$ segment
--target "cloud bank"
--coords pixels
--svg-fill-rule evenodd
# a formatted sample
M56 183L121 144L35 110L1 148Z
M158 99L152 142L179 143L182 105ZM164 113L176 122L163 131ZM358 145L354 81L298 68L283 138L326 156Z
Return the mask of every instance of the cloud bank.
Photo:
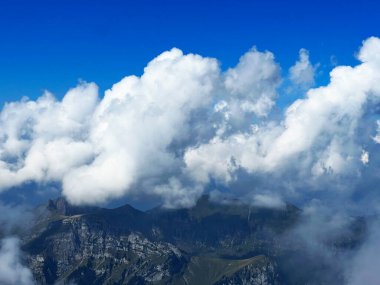
M246 189L256 203L283 205L280 198L298 197L307 188L320 189L328 182L334 192L339 185L355 192L352 181L359 181L364 172L376 177L376 150L380 135L377 106L380 98L380 40L374 37L365 40L358 54L359 65L355 66L337 66L331 71L329 85L306 90L303 98L296 100L279 115L276 100L281 94L281 69L273 54L252 49L242 56L235 67L222 72L218 60L193 54L184 54L178 48L164 52L147 65L142 76L127 76L100 96L96 84L83 82L71 90L59 101L48 91L35 101L27 99L6 104L0 114L0 191L5 191L29 182L62 184L62 194L73 204L93 204L124 196L139 197L146 195L158 197L169 207L190 206L211 185L222 185L224 189L234 189L242 180L254 182ZM308 52L302 48L299 59L289 71L289 77L294 84L308 88L314 84L315 65L310 64ZM270 186L277 186L269 189L267 177L271 177Z

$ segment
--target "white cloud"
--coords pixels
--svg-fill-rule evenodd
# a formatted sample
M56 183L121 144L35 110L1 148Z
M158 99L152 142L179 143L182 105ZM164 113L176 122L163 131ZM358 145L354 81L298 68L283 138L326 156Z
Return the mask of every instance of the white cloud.
M228 99L233 116L238 116L242 113L253 113L261 117L266 116L274 105L277 94L276 89L280 81L280 67L275 63L273 54L269 52L259 52L255 49L252 49L240 58L239 65L226 71L224 84L228 92Z
M92 83L81 82L77 87L71 90L59 101L47 92L35 102L27 99L6 105L0 115L0 189L7 189L29 181L44 182L55 181L62 182L63 194L73 203L98 203L127 194L136 195L135 185L142 181L160 183L160 177L178 172L183 164L182 155L189 146L205 142L223 127L233 129L237 126L249 126L252 115L265 116L273 106L277 87L280 81L278 65L274 61L274 56L270 52L261 53L254 49L244 55L237 66L224 73L220 71L217 60L192 54L185 55L177 48L163 53L149 63L141 77L129 76L114 85L111 90L106 91L104 98L99 99L97 86ZM154 191L150 190L148 194L162 195L169 206L176 195L172 195L161 186ZM214 111L214 106L225 102L225 108ZM174 183L169 183L169 189L178 189L182 187L173 187ZM189 193L199 193L193 189Z
M305 49L301 49L299 52L299 59L289 70L289 75L290 79L294 84L299 86L302 88L306 89L314 85L315 83L315 72L318 66L314 66L310 63L309 58L309 52Z
M380 120L378 120L376 121L377 127L377 134L372 138L375 143L380 144Z
M329 85L309 90L306 97L298 100L288 107L282 121L278 123L263 123L253 131L242 132L238 130L233 134L224 138L216 136L207 143L189 149L184 156L188 173L200 182L207 182L210 176L226 182L230 181L236 170L243 169L250 173L279 173L284 170L291 168L299 172L316 177L328 174L355 174L361 155L360 151L361 146L357 144L357 128L367 104L378 104L380 96L380 68L375 51L380 52L379 39L371 39L365 42L359 54L359 59L366 59L363 63L355 67L341 66L334 69L331 73L331 81ZM370 55L374 55L373 61Z
M171 144L185 142L197 133L193 131L189 132L193 112L206 112L212 97L216 80L219 75L219 68L216 60L193 55L183 55L181 51L176 48L162 54L149 63L141 78L131 76L114 85L112 89L107 91L94 114L88 140L94 148L95 156L91 163L72 169L63 179L64 194L74 203L100 202L112 197L119 197L131 191L134 183L141 179L158 176L176 167L180 161L169 149Z
M194 205L195 201L194 197L200 197L203 191L203 187L200 185L193 185L189 186L183 185L179 179L173 177L169 179L168 183L156 186L153 190L154 194L165 197L163 206L167 208L186 207L190 207Z
M369 155L368 151L364 151L363 149L361 156L361 158L360 159L363 164L366 165L369 163Z
M34 284L31 271L26 267L22 264L20 260L21 254L19 247L19 240L13 237L9 237L2 240L1 244L0 253L0 283L4 285L29 285Z
M201 194L205 185L211 180L230 185L234 183L242 171L256 177L276 173L279 182L282 174L290 171L295 174L291 183L297 184L312 176L313 180L325 176L356 175L360 172L363 146L374 140L358 136L358 126L371 117L363 117L369 105L376 106L380 97L380 62L378 56L380 49L379 39L371 38L364 42L358 56L362 63L354 67L338 66L331 73L331 82L326 86L308 90L304 98L297 100L286 109L282 119L278 114L271 116L281 79L279 67L272 53L251 50L241 57L237 66L222 73L217 60L192 54L184 55L178 48L165 52L149 62L141 77L129 76L117 83L100 98L96 84L82 82L59 101L47 92L35 101L26 99L6 105L0 114L0 191L31 181L40 182L62 182L63 194L73 203L99 203L125 195L159 195L167 206L190 205ZM312 84L315 67L310 64L307 51L301 49L299 61L291 68L294 84Z
M19 185L28 181L38 181L54 179L59 180L70 168L88 161L92 156L91 146L85 140L89 131L92 115L97 103L97 85L83 83L69 91L60 103L51 94L46 93L36 101L24 100L20 102L11 103L6 105L0 115L0 188L6 188Z
M259 207L268 208L281 209L285 207L286 205L282 200L280 197L271 195L272 194L257 194L253 196L252 206L253 205Z

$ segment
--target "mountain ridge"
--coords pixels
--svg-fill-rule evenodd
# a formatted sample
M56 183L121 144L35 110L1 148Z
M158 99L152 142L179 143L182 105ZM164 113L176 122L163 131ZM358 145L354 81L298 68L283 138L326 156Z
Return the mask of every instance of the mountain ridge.
M260 207L254 207L234 201L230 203L218 203L203 195L192 208L168 209L157 207L147 211L141 211L127 204L113 209L94 207L80 207L71 205L63 198L52 200L36 209L38 213L36 223L23 239L22 249L26 254L26 260L38 284L106 284L176 284L180 285L245 284L305 284L309 276L289 274L305 261L311 263L309 270L322 273L326 270L324 265L316 265L311 261L303 259L302 252L297 246L282 243L283 235L298 224L303 210L289 204L280 209L271 209Z

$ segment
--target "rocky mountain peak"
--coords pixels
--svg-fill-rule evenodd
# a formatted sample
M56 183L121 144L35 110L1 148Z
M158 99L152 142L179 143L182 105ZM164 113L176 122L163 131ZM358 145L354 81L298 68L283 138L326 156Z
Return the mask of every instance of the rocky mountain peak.
M100 208L92 206L77 206L70 204L64 197L60 197L56 199L50 199L47 204L46 208L48 211L58 215L69 216L88 213L98 211Z
M71 208L69 204L66 200L65 198L61 197L53 200L51 198L48 202L48 204L47 209L51 211L57 212L58 214L65 215L65 216L70 214L70 208Z

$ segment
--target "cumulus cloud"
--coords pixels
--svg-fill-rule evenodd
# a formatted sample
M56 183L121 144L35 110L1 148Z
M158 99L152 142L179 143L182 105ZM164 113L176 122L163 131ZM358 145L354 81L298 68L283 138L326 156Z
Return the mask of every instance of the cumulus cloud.
M315 72L317 68L317 66L313 66L310 61L309 58L309 52L305 49L301 49L299 52L299 59L289 70L289 77L292 82L298 86L304 89L306 89L314 85L315 83Z
M272 184L287 182L287 187L293 191L303 191L306 180L315 184L324 179L337 179L344 176L359 177L363 167L373 151L378 135L376 131L376 114L368 116L367 111L378 104L380 96L380 39L370 38L364 42L357 58L362 62L355 67L337 66L332 70L330 83L326 86L308 90L303 98L298 99L285 110L283 116L272 113L281 83L280 68L271 52L252 49L242 56L235 67L222 71L217 60L193 54L184 54L178 48L164 52L149 63L141 76L127 76L100 97L96 84L81 82L60 100L48 92L35 101L26 99L5 105L0 114L0 192L30 182L44 183L55 182L61 183L63 193L70 202L77 204L99 203L126 195L133 196L153 195L161 198L167 207L190 206L199 197L210 182L232 187L243 176L267 183L265 177L272 175ZM308 86L314 83L315 66L311 65L307 50L300 50L300 58L289 71L293 84ZM258 189L259 185L248 190L256 196L255 203L279 205L284 193L271 189ZM368 153L363 156L364 147Z
M267 115L273 105L279 80L279 67L274 61L274 55L268 52L263 53L253 49L243 56L237 66L224 73L220 70L217 60L192 54L184 55L178 48L160 54L148 64L141 77L129 76L117 83L100 98L97 86L93 83L82 82L66 94L61 101L48 92L35 101L25 99L5 105L0 115L0 189L5 190L30 181L41 182L62 182L63 194L73 203L98 203L127 194L138 195L136 187L142 180L146 184L159 186L160 176L176 173L183 163L183 154L189 146L207 142L217 131L247 125L246 121L249 113L249 118ZM180 187L172 181L167 186L155 187L150 193L172 200L174 196L183 197L200 191L191 190L187 187ZM164 189L172 189L175 193L184 192L181 196ZM213 108L224 104L224 108Z
M359 59L363 62L355 67L342 66L334 68L330 75L331 81L327 86L311 89L307 93L305 98L297 100L285 110L284 118L278 122L272 121L262 122L250 130L244 132L237 130L234 134L224 137L217 135L205 144L201 144L187 150L184 156L187 171L193 178L201 183L207 183L212 177L227 183L231 182L238 171L243 170L254 175L266 173L287 173L291 168L298 173L300 179L310 180L310 176L315 179L328 176L356 176L360 170L359 162L362 158L358 127L363 118L366 109L369 104L378 104L380 97L380 67L375 49L379 52L379 39L372 38L364 42L359 54Z
M19 240L13 237L9 237L1 240L0 257L0 283L6 285L30 285L35 284L33 280L31 271L21 263L21 254L19 246Z
M92 145L85 140L89 131L92 115L97 103L97 85L83 83L68 92L62 101L58 101L50 94L46 92L42 97L35 101L24 100L7 104L3 109L0 115L0 188L4 189L22 184L29 181L58 180L64 176L71 168L89 161L92 156Z
M237 66L228 70L225 75L224 85L229 93L228 94L226 100L232 115L237 116L242 113L253 113L261 117L267 115L275 103L275 99L277 95L276 89L280 81L280 72L279 67L274 61L274 55L269 52L261 53L254 49L253 49L240 58L240 60Z
M96 202L103 201L109 197L119 197L124 194L140 179L155 177L178 166L179 161L175 153L169 149L172 144L179 144L186 143L190 136L196 136L196 131L190 131L191 117L197 112L206 112L208 104L212 99L212 93L216 87L216 79L219 75L219 67L216 60L193 55L184 55L177 48L159 55L145 68L143 76L139 78L132 76L125 78L106 93L93 115L90 133L87 141L93 146L93 160L89 163L76 168L72 168L63 179L64 194L72 201L76 203L91 201Z

